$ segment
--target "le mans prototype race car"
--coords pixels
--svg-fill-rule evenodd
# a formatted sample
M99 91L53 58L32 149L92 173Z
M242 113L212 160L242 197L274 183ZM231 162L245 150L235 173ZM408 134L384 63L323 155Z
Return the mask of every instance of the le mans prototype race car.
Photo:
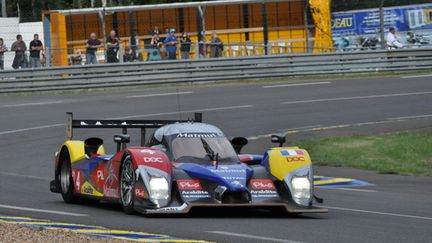
M313 193L313 176L311 159L306 151L297 147L281 147L285 141L285 136L272 135L272 141L281 145L267 150L264 155L240 154L241 150L248 142L246 138L237 137L229 140L219 128L202 122L202 114L196 113L194 119L181 121L163 120L73 120L73 113L68 113L67 140L56 154L55 161L55 179L50 182L50 191L61 194L65 203L74 203L86 198L120 203L126 213L140 212L146 214L184 214L197 207L245 207L267 209L282 209L289 213L327 212L327 209L312 206L316 198ZM94 137L82 141L72 140L73 128L122 128L122 134L114 135L114 141L117 145L117 152L113 155L105 154L102 139ZM128 128L141 128L141 147L125 147L130 141L130 137L127 133ZM148 128L156 129L146 144L145 133Z

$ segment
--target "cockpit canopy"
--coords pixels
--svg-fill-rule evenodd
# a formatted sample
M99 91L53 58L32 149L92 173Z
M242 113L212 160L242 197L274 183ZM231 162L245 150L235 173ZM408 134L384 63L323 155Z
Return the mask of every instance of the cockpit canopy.
M160 144L164 146L167 150L167 153L173 161L177 162L186 163L186 162L193 163L208 164L216 159L221 163L234 163L239 162L239 158L232 145L220 129L212 125L201 123L177 123L163 127L155 131L153 145Z

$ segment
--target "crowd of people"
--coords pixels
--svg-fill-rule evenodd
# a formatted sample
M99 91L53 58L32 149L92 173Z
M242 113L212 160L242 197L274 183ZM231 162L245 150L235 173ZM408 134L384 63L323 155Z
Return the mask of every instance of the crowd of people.
M39 34L34 34L34 38L29 44L29 49L27 49L27 46L23 39L22 35L18 34L16 37L16 41L11 45L10 51L15 52L14 60L13 61L12 66L14 69L25 68L37 68L41 67L41 63L45 61L44 47L42 42L39 38ZM5 52L9 51L5 43L4 42L3 38L0 38L0 70L4 70L4 56ZM30 55L27 55L27 51L29 51Z
M166 28L164 35L156 25L150 34L152 39L144 40L144 51L147 55L146 60L148 61L186 59L190 60L193 42L187 32L184 32L178 35L175 28ZM111 63L116 63L120 61L119 58L123 58L123 62L133 62L139 60L139 53L143 52L140 48L140 43L135 30L130 38L129 45L125 46L122 53L122 57L119 53L122 43L115 30L112 30L107 40L105 45L98 39L96 33L91 33L89 38L86 43L85 62L87 64L94 64L98 63L97 54L98 49L105 47L106 49L106 62ZM204 58L209 53L211 58L221 57L223 54L223 41L217 36L216 32L212 32L212 37L209 43L203 38L199 46L199 55ZM80 58L81 54L80 50L72 58ZM76 61L72 60L72 63L80 63L80 61Z

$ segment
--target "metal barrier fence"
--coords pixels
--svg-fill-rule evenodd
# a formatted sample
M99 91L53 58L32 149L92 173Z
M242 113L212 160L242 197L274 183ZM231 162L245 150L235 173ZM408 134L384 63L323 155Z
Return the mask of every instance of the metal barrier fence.
M423 49L406 49L387 51L344 52L313 54L294 54L226 58L167 61L143 62L108 64L30 69L4 71L0 72L0 93L78 90L156 84L206 82L211 81L251 79L280 77L359 73L394 71L432 70L432 47Z

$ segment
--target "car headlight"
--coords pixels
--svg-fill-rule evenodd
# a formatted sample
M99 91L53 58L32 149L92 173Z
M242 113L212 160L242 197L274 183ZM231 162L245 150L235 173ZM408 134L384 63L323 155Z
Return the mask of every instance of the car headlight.
M167 200L169 197L169 186L168 181L164 178L156 177L152 177L149 182L150 188L150 195L151 199L156 200Z
M312 194L311 184L309 179L307 176L301 177L294 176L291 181L292 195L293 198L295 202L301 205L308 206L309 206Z

